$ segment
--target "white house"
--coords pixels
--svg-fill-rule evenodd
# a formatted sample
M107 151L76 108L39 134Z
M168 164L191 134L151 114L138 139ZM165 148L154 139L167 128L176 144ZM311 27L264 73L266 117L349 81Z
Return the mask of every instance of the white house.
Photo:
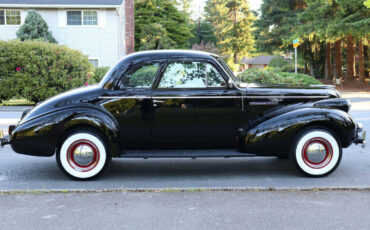
M0 0L0 39L5 40L16 39L16 32L22 24L29 10L34 9L44 18L58 43L79 50L83 53L88 55L90 62L97 66L111 66L128 53L134 52L134 0Z

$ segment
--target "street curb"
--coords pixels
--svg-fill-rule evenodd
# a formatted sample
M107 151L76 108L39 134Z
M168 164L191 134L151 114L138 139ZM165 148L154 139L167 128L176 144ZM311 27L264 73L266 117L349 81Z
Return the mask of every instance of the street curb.
M308 192L331 191L366 191L370 192L370 186L364 187L299 187L295 188L285 187L252 187L240 188L236 187L204 188L160 188L156 189L154 188L122 189L100 189L96 190L86 189L51 189L29 190L0 190L0 195L11 194L19 195L20 194L48 194L77 193L166 193L199 192Z

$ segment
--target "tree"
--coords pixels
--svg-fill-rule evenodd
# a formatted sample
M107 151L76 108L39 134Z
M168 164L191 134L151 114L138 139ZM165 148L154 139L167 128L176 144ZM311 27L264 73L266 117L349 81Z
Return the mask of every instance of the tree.
M327 28L327 32L330 36L343 37L347 37L347 75L346 80L353 80L354 78L354 49L354 38L357 38L359 41L359 73L363 75L359 77L364 79L365 68L364 61L363 43L362 39L369 33L370 23L370 12L364 5L364 0L353 0L349 1L345 0L336 0L337 8L338 9L335 17L335 21L329 24Z
M370 0L368 0L363 4L366 6L368 7L366 8L370 8Z
M217 45L217 39L215 33L215 29L213 25L209 22L205 20L200 20L198 21L194 21L192 24L192 31L193 36L189 41L190 45L192 46L195 44L207 43L211 43L215 45Z
M231 0L227 1L217 0L208 0L205 9L208 20L213 24L219 44L223 54L229 55L232 59L234 64L239 64L239 56L247 55L254 50L253 22L256 20L249 8L248 0Z
M30 10L27 15L25 19L24 23L19 29L16 34L17 34L17 36L21 41L28 40L40 39L51 43L57 43L56 39L52 36L52 32L49 29L47 24L40 14L38 13L34 10Z
M155 23L150 23L152 24L145 25L142 30L139 50L163 49L169 49L175 46L175 42L169 38L166 30L161 24Z
M298 14L302 12L305 6L304 0L263 0L260 11L261 11L261 15L255 24L257 28L255 33L257 38L257 50L261 52L270 53L285 51L292 49L291 44L291 37L295 32L295 28L299 23Z
M306 0L307 6L303 12L299 14L299 17L301 24L297 26L298 34L309 39L313 46L317 46L316 43L322 42L326 42L326 75L328 78L331 70L327 69L331 67L331 43L334 43L334 74L336 78L342 78L342 42L346 42L347 49L345 54L347 58L346 60L347 68L346 80L350 80L354 79L355 71L354 65L355 43L356 39L363 36L368 33L370 22L368 15L363 4L363 0L354 0L350 1L344 0Z
M193 0L179 0L178 2L182 10L183 11L189 15L193 14L192 13L191 6L193 4Z
M192 36L191 31L191 27L189 23L189 15L183 12L178 9L178 3L174 0L135 0L135 47L138 51L142 45L141 40L154 40L150 38L147 38L147 36L153 36L154 32L148 35L143 32L144 28L148 28L147 26L150 24L160 25L166 31L166 35L163 39L173 42L169 48L184 48L189 46L188 41ZM157 32L162 29L157 26L156 28Z

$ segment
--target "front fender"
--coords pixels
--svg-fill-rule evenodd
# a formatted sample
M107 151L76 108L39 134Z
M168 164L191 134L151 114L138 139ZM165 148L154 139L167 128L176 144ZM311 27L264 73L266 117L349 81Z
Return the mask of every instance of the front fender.
M332 131L340 140L343 147L347 147L352 143L355 133L356 124L349 114L343 111L337 109L321 108L302 108L295 110L265 119L258 118L260 122L251 122L252 126L245 129L245 133L241 135L243 141L241 151L250 152L263 155L273 155L286 154L290 149L292 142L299 131L308 126L320 125L325 127Z
M11 146L15 152L23 154L39 156L52 156L60 143L61 139L67 132L77 128L90 128L98 131L102 133L108 143L111 154L114 156L118 153L118 143L119 127L117 121L107 112L102 109L91 106L74 106L54 111L40 116L20 124L11 132Z

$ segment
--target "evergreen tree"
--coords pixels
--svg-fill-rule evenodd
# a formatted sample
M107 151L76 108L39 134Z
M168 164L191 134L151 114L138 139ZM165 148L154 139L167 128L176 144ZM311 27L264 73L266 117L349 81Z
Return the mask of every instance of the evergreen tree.
M239 64L239 57L247 55L254 50L254 44L253 25L255 18L249 8L249 4L248 0L231 0L227 1L217 0L208 0L205 9L207 18L214 26L219 45L223 54L229 55L232 59L234 64Z
M158 31L163 31L162 39L166 40L166 44L170 44L169 48L184 48L189 46L188 41L192 36L191 31L191 27L189 23L189 16L187 13L183 12L178 9L178 3L174 0L135 0L135 46L137 51L144 46L141 41L150 40L157 40L154 38L150 38L150 36L156 36ZM142 32L150 24L156 25L155 32L148 34Z
M303 0L263 0L260 11L262 12L259 18L256 22L257 49L259 52L270 53L285 51L292 49L291 44L291 38L295 31L296 27L299 23L297 14L304 11L305 4Z
M169 49L175 46L175 42L169 38L166 29L160 24L155 23L151 23L151 24L146 25L143 27L141 37L139 50L144 50L163 49Z
M205 43L203 44L211 43L215 45L217 45L217 39L215 33L215 29L213 25L207 21L205 20L201 20L199 21L194 21L192 24L192 31L193 36L189 41L190 45L193 46L194 44L198 44Z
M47 24L40 14L38 13L34 10L30 10L27 15L23 24L16 33L18 38L22 41L27 40L41 39L51 43L57 43L56 39L52 36L52 32L49 29Z
M334 76L337 78L342 78L342 41L346 41L346 64L347 62L346 80L353 80L355 75L354 60L355 47L354 47L356 39L361 38L369 32L370 26L369 12L363 4L363 0L354 0L350 1L344 0L307 0L307 6L304 12L299 15L299 19L302 24L298 26L297 33L300 36L313 40L326 42L326 66L328 69L331 65L331 43L334 43ZM330 74L330 70L326 69L326 73Z

